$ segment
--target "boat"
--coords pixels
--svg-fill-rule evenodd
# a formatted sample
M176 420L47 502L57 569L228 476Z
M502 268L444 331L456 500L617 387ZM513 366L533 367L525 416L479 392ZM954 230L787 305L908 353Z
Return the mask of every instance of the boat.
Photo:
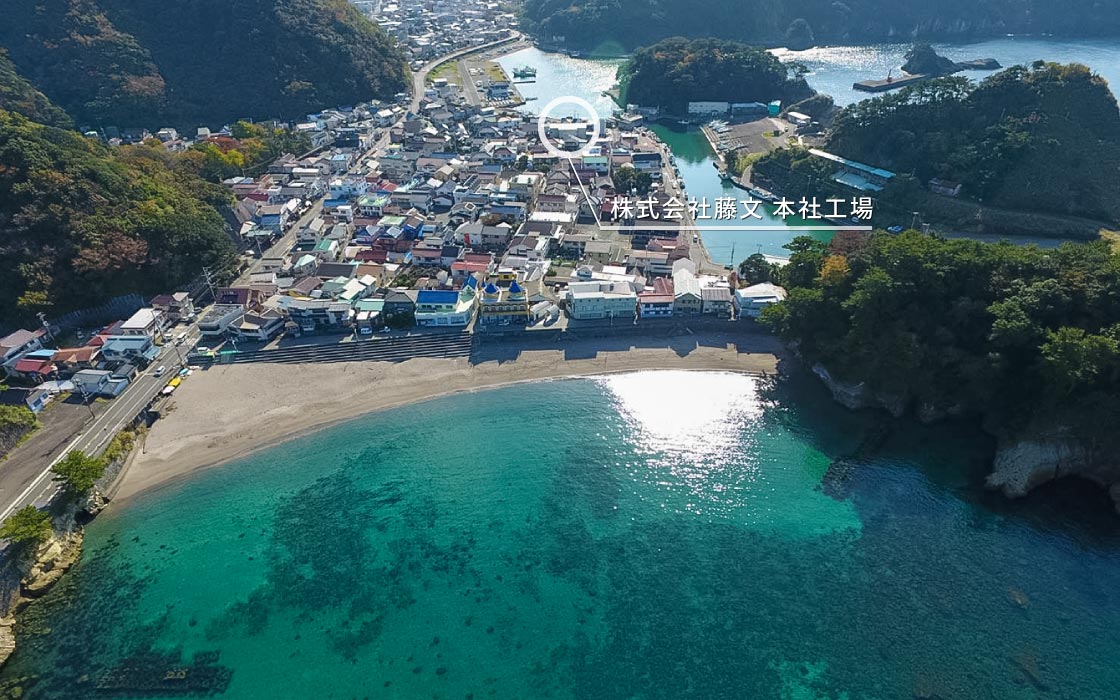
M758 199L768 202L773 202L777 200L777 196L765 189L755 187L749 189L747 193Z
M719 176L721 180L726 182L731 181L735 178L729 171L725 170L719 170Z
M513 76L516 78L534 78L537 74L537 70L531 66L526 65L524 66L518 67L513 70Z

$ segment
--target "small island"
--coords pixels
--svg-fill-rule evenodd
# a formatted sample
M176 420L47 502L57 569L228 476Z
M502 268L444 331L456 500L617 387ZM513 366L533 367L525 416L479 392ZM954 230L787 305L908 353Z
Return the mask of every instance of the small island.
M798 64L785 64L766 50L730 40L671 38L638 50L619 70L620 96L623 104L630 103L659 108L666 113L681 115L689 113L689 102L721 101L726 102L769 102L777 100L790 104L812 97L815 93L803 78L804 68Z

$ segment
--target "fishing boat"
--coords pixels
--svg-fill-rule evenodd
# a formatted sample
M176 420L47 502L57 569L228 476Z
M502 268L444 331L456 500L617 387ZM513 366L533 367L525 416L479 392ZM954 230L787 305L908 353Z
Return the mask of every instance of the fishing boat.
M765 189L755 187L748 190L749 194L758 199L768 202L773 202L777 200L777 196Z
M534 78L537 74L537 70L531 66L526 65L513 69L513 76L516 78Z
M719 176L722 181L727 182L733 181L734 177L729 171L720 169Z

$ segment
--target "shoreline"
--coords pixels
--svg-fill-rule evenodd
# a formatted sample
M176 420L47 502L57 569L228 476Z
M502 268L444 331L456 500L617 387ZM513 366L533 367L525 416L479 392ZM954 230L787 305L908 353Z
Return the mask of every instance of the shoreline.
M364 416L425 401L533 382L592 377L628 372L665 370L726 371L766 376L775 375L783 351L777 340L761 334L701 334L658 340L656 346L647 338L582 340L564 344L563 348L513 348L497 345L480 349L483 356L475 365L464 359L415 359L400 363L356 362L291 365L265 363L217 366L194 374L176 392L165 415L154 424L111 495L113 504L123 505L135 497L179 483L193 475Z

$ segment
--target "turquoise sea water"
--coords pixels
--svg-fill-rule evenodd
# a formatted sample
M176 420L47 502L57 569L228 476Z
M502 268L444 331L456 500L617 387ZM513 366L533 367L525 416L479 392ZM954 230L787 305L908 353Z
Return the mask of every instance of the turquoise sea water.
M445 398L359 419L211 471L108 511L90 526L82 562L22 619L19 648L0 680L23 679L24 698L92 698L91 683L128 660L163 671L200 653L232 674L223 698L578 698L838 700L864 698L1106 699L1120 697L1120 596L1120 534L1100 492L1067 484L1025 502L1008 504L977 489L991 445L963 426L929 429L888 424L832 406L814 381L796 377L776 387L753 377L714 373L650 372L533 384Z

